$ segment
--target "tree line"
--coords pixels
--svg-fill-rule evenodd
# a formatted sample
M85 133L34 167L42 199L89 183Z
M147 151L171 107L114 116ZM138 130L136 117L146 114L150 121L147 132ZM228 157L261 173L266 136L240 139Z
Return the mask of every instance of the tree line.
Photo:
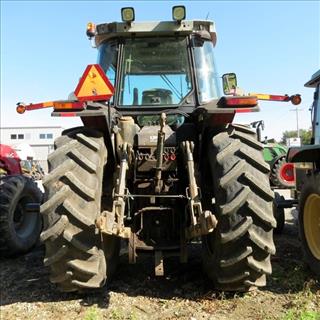
M301 140L301 144L306 145L304 144L309 144L311 143L312 133L312 128L308 129L300 129L299 132ZM286 144L286 140L289 138L296 138L297 136L297 131L295 130L287 130L283 132L282 137L280 143L282 144Z

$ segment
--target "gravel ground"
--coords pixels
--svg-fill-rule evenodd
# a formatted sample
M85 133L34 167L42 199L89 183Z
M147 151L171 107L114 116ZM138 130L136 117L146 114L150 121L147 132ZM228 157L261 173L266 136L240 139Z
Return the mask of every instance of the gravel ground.
M193 320L210 319L320 319L320 284L302 262L302 256L297 229L291 215L287 215L287 219L285 229L282 235L275 236L277 254L272 258L273 268L273 274L268 279L268 287L245 294L230 295L213 291L201 270L200 246L196 244L192 245L189 263L181 266L174 258L165 260L165 277L157 278L153 276L153 260L149 257L143 257L134 265L128 265L127 256L123 255L116 277L106 288L85 296L61 293L48 280L48 269L43 266L42 261L44 253L42 246L37 247L34 251L24 256L13 259L1 259L1 294L0 319L6 320L17 319L69 319L82 319L86 320L109 319L185 319Z

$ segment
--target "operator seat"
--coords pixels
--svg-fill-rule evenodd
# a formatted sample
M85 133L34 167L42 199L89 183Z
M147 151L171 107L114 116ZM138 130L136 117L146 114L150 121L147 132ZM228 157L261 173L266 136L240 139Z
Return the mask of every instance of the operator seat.
M142 105L173 105L172 96L172 91L167 89L157 88L146 90L142 93ZM139 125L152 125L159 124L159 116L153 116L146 115L142 116L137 117ZM167 124L171 126L178 127L184 123L184 117L181 115L169 115L167 119Z
M167 89L157 88L153 88L155 89L151 89L143 91L142 96L142 105L171 105L173 104L172 99L172 91Z

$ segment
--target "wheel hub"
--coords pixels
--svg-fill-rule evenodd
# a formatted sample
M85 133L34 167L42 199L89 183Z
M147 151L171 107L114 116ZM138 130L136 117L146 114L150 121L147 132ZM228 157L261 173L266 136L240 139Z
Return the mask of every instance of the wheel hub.
M316 194L311 194L307 199L304 208L304 214L303 218L305 235L309 248L312 253L316 259L320 260L320 195Z

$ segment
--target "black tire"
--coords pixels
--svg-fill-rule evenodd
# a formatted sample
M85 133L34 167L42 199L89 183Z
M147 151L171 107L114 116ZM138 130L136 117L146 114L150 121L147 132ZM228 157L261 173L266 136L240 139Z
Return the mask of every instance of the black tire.
M0 249L1 255L8 257L23 254L27 252L37 243L42 227L42 220L40 214L37 212L27 212L27 204L34 203L41 204L42 194L35 183L29 178L22 176L8 176L1 178L0 184Z
M270 255L275 253L275 248L273 240L273 229L276 225L272 210L272 206L274 195L269 184L269 166L264 160L262 151L263 147L261 143L257 141L254 133L247 126L233 125L228 125L212 138L208 153L213 183L213 192L215 196L215 204L213 210L219 221L214 232L203 238L203 261L205 271L214 284L216 289L227 291L246 291L266 284L266 276L272 272Z
M277 192L275 192L275 198L273 204L273 213L277 223L277 225L274 231L277 234L281 234L283 231L285 224L285 212L284 208L280 208L276 205L280 201L282 201L286 199Z
M300 235L305 262L306 261L312 271L320 278L320 227L319 223L320 219L320 173L307 177L302 189L299 201L299 227ZM310 243L310 237L308 240L308 229L307 225L308 223L310 228L312 226L313 239L317 239L311 247ZM311 209L307 207L313 197L314 202L313 205L313 213L311 213Z
M107 276L111 276L110 270L115 269L113 265L116 261L119 254L119 240L112 237L103 237L104 241L101 241L101 237L95 226L95 221L101 212L101 203L104 168L107 160L107 152L102 133L88 128L80 127L66 130L61 137L55 139L55 151L48 156L49 173L43 180L47 201L40 207L44 218L45 230L41 235L41 240L45 243L46 249L44 264L50 267L50 281L57 284L60 290L67 292L99 288L105 284Z
M271 170L270 177L271 184L275 187L282 188L289 188L293 187L293 184L288 182L282 178L280 173L281 167L286 163L286 155L284 155L280 157L273 163Z

